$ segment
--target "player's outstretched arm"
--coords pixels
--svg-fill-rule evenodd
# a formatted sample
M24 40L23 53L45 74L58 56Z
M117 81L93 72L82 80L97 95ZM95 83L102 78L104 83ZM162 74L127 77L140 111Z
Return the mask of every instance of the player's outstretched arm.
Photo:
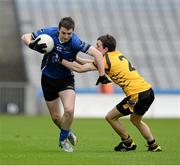
M112 82L106 77L105 72L103 57L103 56L100 51L98 51L95 47L91 46L88 50L87 52L88 54L93 56L95 59L95 63L97 66L97 68L99 72L99 77L96 83L96 85L100 84L98 83L105 84Z
M90 59L86 59L78 57L76 57L76 62L79 62L77 63L84 65L82 64L90 63L94 63L94 60Z
M75 58L78 59L76 63L76 61L71 62L64 59L61 59L60 62L61 64L70 69L79 73L83 73L84 72L97 70L96 65L93 60L92 62L91 60L90 64L88 59L87 58L87 63L85 63L86 61L86 59L83 59L83 60L80 58ZM99 83L106 84L112 82L104 75L105 76L100 76L97 81L96 84L97 86ZM80 64L83 62L85 64ZM81 63L79 62L78 61L81 61Z
M87 63L84 62L86 61L84 58L82 62L84 63L82 65L78 60L77 62L75 61L71 62L64 59L62 59L61 64L70 69L76 72L81 73L90 71L97 70L95 66L93 65L93 61L89 63L89 61L87 58ZM81 58L78 58L79 61Z
M99 51L94 47L92 46L88 49L87 54L88 54L94 57L96 65L97 65L97 69L99 73L99 76L104 76L105 75L105 71L104 66L103 56L100 51Z

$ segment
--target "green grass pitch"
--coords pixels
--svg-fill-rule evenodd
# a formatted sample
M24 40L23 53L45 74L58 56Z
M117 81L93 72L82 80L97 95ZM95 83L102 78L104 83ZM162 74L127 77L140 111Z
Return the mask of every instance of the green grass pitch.
M134 126L133 127L128 119L123 119L124 124L137 145L136 151L130 152L114 152L113 147L119 142L119 138L104 119L75 119L73 123L73 129L78 137L78 143L74 148L74 153L64 153L58 146L58 140L59 130L51 121L50 116L38 116L34 117L20 116L12 116L0 115L0 164L32 165L32 164L55 165L53 164L62 165L132 165L146 164L157 165L162 165L180 164L180 128L179 130L180 123L180 119L143 119L150 126L157 141L162 147L163 151L154 153L150 152L147 152L146 142Z

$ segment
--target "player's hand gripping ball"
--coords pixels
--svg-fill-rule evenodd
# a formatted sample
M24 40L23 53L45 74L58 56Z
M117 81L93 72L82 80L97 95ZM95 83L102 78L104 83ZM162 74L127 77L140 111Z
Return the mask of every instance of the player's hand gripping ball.
M46 34L41 34L43 35L39 35L37 38L37 39L40 38L40 42L39 40L38 44L42 44L45 43L47 47L42 49L45 50L45 54L46 54L52 51L54 47L54 42L51 36L50 36Z
M46 54L52 51L54 47L54 42L51 36L50 36L46 34L41 34L43 35L39 35L35 40L31 42L29 46L30 48L35 50L41 53Z

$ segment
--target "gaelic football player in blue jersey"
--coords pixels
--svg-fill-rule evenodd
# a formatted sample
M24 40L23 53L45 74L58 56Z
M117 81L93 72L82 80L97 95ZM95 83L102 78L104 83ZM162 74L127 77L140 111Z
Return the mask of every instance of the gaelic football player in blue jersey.
M38 44L39 40L40 39L36 39L39 35L44 34L48 34L53 38L54 42L54 49L49 53L44 55L41 66L42 73L41 82L43 92L46 103L53 121L60 129L59 141L59 145L64 151L69 152L73 152L73 149L69 142L73 145L77 144L77 139L73 132L70 129L73 121L74 113L75 101L74 80L74 76L71 70L65 67L58 62L62 58L72 62L72 61L76 60L76 56L79 51L90 55L94 57L96 62L99 73L99 77L96 84L100 83L105 84L109 82L105 75L104 67L103 58L102 54L94 47L80 40L80 39L74 32L75 25L74 20L70 17L65 17L60 20L58 27L52 27L44 28L35 32L31 33L27 33L22 36L23 42L30 48L41 53L45 53L44 48L47 47L45 43ZM64 109L64 113L61 117L59 106L59 98L63 105Z

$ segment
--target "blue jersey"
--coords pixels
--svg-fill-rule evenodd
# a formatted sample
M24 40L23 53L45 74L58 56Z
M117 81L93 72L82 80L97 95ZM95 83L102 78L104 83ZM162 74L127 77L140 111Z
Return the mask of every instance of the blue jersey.
M38 36L42 34L47 34L51 36L53 38L54 42L54 49L49 53L44 55L41 65L42 74L48 77L55 79L61 79L69 77L74 76L71 70L63 66L64 65L59 64L59 56L69 61L74 61L76 58L77 53L80 51L85 53L85 52L89 49L90 45L80 40L80 38L74 33L73 33L71 38L69 41L65 43L61 43L59 40L59 32L58 27L48 27L32 33L32 37L35 39Z

